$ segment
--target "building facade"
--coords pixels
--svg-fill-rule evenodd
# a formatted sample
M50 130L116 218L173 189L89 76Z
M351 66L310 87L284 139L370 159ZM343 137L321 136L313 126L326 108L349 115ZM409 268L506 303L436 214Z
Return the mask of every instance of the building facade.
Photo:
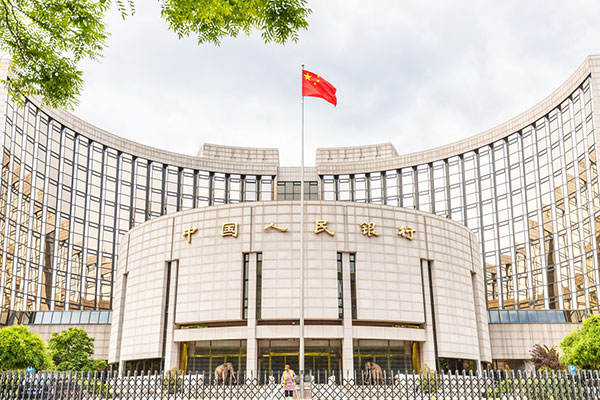
M527 350L535 343L554 344L584 317L598 311L600 205L595 127L599 119L600 56L589 56L562 86L531 109L499 126L465 140L419 153L399 155L391 144L317 150L316 167L306 169L307 199L333 204L363 203L374 209L416 210L458 222L476 235L493 358L504 365L528 358ZM43 331L70 324L109 326L114 320L121 244L128 231L188 210L215 210L238 203L298 201L300 186L299 168L280 167L277 150L204 145L196 157L176 154L134 143L97 128L64 111L44 109L37 99L27 99L21 108L0 87L3 159L0 180L0 324L29 323ZM8 62L1 61L0 77L6 79ZM108 357L108 346L100 354Z
M266 201L200 208L161 217L135 227L122 238L117 263L109 361L127 369L141 360L164 360L166 368L181 367L191 372L210 371L223 362L232 362L235 368L260 374L281 371L286 363L297 370L299 349L300 207L297 201ZM305 275L306 369L348 376L361 369L366 361L375 361L388 371L419 369L422 364L435 365L438 358L445 363L490 363L491 359L483 283L477 240L467 228L448 219L421 212L395 207L325 201L308 201L306 207L305 242Z

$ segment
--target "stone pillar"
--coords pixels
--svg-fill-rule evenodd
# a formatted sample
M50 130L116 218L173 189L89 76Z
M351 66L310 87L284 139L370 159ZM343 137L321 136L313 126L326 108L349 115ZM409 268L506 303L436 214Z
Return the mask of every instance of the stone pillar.
M425 325L425 334L426 338L425 342L421 343L421 367L426 365L432 369L436 369L435 346L433 328L434 330L432 307L431 301L430 280L429 274L428 261L424 259L421 260L422 281L422 285L424 297Z
M344 379L353 377L354 366L353 351L353 341L351 295L350 266L349 253L344 252L342 256L343 295L343 329L342 352L342 370Z
M478 345L479 355L476 361L477 365L477 371L482 371L482 361L487 359L491 360L491 349L489 337L489 330L487 320L487 311L485 303L485 291L484 282L480 273L476 270L471 272L471 276L473 295L474 312L476 320L476 330L478 338ZM478 267L479 267L479 263L473 263Z
M166 328L165 355L165 362L164 366L165 370L169 370L173 368L179 368L179 363L180 344L174 342L174 337L175 323L178 275L179 266L178 261L171 261L168 300L168 315L166 323Z
M246 377L255 379L258 375L257 360L256 321L256 303L257 295L256 290L257 278L257 253L249 253L248 276L248 303L247 326L246 360Z

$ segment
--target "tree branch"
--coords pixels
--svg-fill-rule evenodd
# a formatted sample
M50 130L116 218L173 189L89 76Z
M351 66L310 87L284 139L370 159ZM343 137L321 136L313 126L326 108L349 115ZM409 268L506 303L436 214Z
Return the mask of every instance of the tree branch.
M14 3L10 0L5 0L9 3L13 10L13 17L14 15L14 10L18 11L24 15L32 21L36 23L40 26L48 31L51 31L45 24L44 22L37 19L32 16L27 12L17 5L13 4Z
M26 59L28 58L25 54L18 35L13 31L10 21L9 8L8 2L12 8L14 8L10 0L1 0L5 13L5 18L8 30L13 38L15 43L16 47L23 58ZM14 18L14 11L13 16Z

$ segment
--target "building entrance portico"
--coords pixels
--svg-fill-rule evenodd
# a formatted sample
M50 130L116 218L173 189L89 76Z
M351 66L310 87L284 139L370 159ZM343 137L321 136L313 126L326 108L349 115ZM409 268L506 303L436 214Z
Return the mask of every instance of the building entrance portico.
M269 376L284 370L285 365L289 364L292 369L298 373L299 357L299 339L266 339L258 341L258 369L260 376L264 375ZM307 339L305 342L305 367L307 372L314 372L315 377L320 376L318 372L323 373L326 380L325 372L328 376L334 375L339 379L342 368L342 355L341 351L342 347L342 343L341 339Z
M189 373L194 373L211 372L219 365L230 362L236 371L244 370L246 367L246 340L216 340L212 341L203 341L187 342L182 344L181 357L182 362L180 368Z

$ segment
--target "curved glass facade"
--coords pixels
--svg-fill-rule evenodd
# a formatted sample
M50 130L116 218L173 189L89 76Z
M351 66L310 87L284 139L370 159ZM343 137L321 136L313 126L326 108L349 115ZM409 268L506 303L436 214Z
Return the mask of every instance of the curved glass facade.
M0 309L17 311L48 310L94 310L111 309L112 285L119 238L132 227L149 219L173 212L204 206L245 201L273 200L273 176L240 175L190 169L158 162L127 153L90 139L51 118L32 103L27 103L23 110L8 100L2 139L3 158L0 193L0 248L2 253Z
M596 144L594 128L591 83L589 76L581 86L549 112L534 123L491 143L445 159L398 169L348 175L322 175L324 200L367 202L413 208L447 217L466 225L476 234L481 244L481 252L485 273L488 309L541 309L598 310L598 248L600 241L597 232L600 227L600 206Z
M591 80L589 75L582 83L536 121L489 143L439 160L394 168L370 168L359 173L323 174L308 179L310 195L327 200L363 202L413 208L447 217L466 225L480 240L489 310L517 309L598 310L598 258L600 219L600 203ZM216 168L196 169L146 158L110 144L111 140L95 140L58 121L29 101L20 109L9 99L4 102L5 114L0 141L3 155L0 185L0 311L111 310L113 276L120 237L132 227L152 218L182 210L218 204L270 200L277 198L277 174L232 174ZM294 179L279 179L292 187Z

